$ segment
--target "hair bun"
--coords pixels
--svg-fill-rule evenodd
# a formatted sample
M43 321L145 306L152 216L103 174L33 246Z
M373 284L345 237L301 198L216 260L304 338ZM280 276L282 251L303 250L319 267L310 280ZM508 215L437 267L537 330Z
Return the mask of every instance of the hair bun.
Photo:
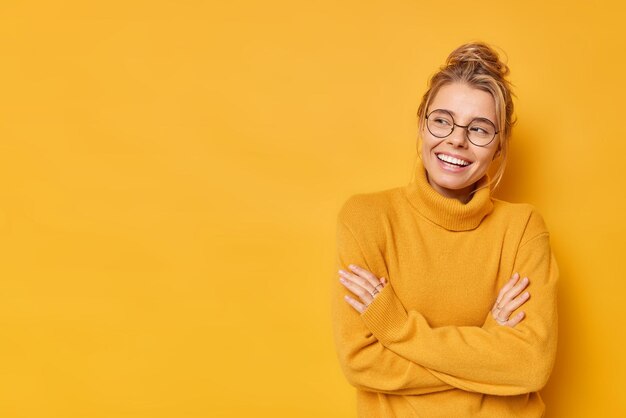
M469 66L473 69L477 67L482 68L483 72L499 78L503 78L509 74L509 69L507 65L501 61L497 52L491 47L485 43L481 42L472 42L460 46L450 53L446 61L445 67Z

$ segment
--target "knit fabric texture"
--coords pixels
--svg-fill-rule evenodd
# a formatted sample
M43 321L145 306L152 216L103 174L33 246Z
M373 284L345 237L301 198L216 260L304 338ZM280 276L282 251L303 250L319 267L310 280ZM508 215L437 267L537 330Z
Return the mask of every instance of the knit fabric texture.
M347 199L338 213L336 234L337 250L336 268L348 271L349 264L357 264L389 282L361 315L343 299L345 295L354 296L333 275L331 303L334 342L340 366L348 382L356 388L356 405L359 417L543 417L545 406L538 391L546 384L554 364L557 345L557 287L559 272L550 244L549 232L542 217L532 205L507 202L493 198L488 187L476 192L468 204L440 195L428 182L425 169L420 163L413 180L407 185L377 192L356 194ZM530 299L510 316L524 310L526 317L514 328L499 325L492 317L491 309L502 286L511 279L514 272L529 278ZM486 185L489 178L486 174L477 185Z

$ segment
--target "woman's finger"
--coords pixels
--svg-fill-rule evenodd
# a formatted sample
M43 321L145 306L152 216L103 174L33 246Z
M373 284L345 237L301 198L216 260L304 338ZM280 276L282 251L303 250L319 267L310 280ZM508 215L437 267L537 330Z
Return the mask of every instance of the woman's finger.
M502 299L498 302L497 307L502 308L521 293L528 285L529 281L527 277L520 280L511 288L503 295Z
M359 277L363 278L365 280L374 288L380 284L379 278L371 272L357 265L351 264L348 267L353 273Z
M515 272L511 278L500 291L496 301L496 305L500 303L503 297L515 284L519 278L520 276L518 272Z
M502 308L498 314L498 318L508 318L511 314L513 312L517 309L529 299L530 295L528 291L526 291L507 304Z
M504 326L515 327L525 317L525 313L522 311L511 318L503 324L500 325Z
M343 270L339 270L340 277L344 278L345 280L349 281L362 288L366 291L371 295L375 295L380 289L380 285L378 290L368 282L369 281L357 275L347 272Z
M346 277L341 277L340 282L349 290L361 299L361 301L367 305L373 300L375 293L364 288L359 284L353 281L351 277L350 278Z
M360 299L360 301L349 296L345 295L345 300L360 313L363 313L381 290L385 287L388 282L385 278L378 279L374 274L363 268L354 264L350 264L349 269L353 272L349 272L339 269L340 278L340 282L349 290Z
M528 286L529 282L528 277L524 277L517 282L503 297L502 302L501 300L500 306L503 306L508 303L520 294L521 294L524 289Z
M363 304L354 299L347 295L343 298L360 313L363 313L367 307Z
M528 277L524 277L522 280L518 280L520 275L516 272L511 279L501 290L495 304L492 309L492 315L500 325L515 326L523 319L524 314L517 314L512 318L508 318L511 314L528 300L530 296L528 292L520 293L528 286L529 282Z

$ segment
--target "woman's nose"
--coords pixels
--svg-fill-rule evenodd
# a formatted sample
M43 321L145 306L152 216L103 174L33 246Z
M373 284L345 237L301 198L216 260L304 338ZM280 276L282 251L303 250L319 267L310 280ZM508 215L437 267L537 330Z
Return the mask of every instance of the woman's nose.
M467 142L468 142L466 135L466 129L455 126L455 127L452 132L448 137L448 142L455 146L467 146Z

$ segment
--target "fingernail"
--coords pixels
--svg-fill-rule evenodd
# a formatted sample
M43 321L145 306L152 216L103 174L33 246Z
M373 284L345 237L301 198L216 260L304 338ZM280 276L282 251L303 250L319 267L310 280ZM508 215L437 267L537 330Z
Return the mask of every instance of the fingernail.
M526 298L529 296L529 292L524 292L523 297Z
M345 271L340 269L339 271L338 271L340 275L345 275L348 273L346 272Z
M350 263L349 267L351 270L355 270L357 267L355 265L351 264Z
M339 279L339 280L341 283L345 283L345 279L342 277L340 278Z

